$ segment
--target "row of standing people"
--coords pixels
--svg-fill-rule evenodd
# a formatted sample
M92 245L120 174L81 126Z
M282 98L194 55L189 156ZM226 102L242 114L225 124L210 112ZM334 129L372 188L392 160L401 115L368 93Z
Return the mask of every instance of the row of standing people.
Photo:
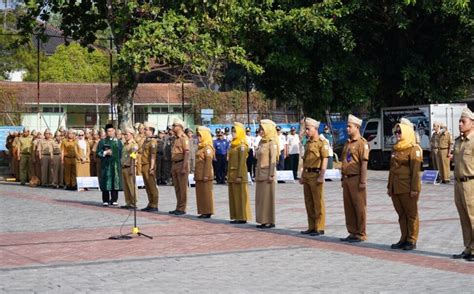
M450 162L452 158L452 154L453 140L451 135L447 128L447 124L439 122L433 122L433 133L430 139L431 154L431 161L433 169L439 171L439 176L442 184L446 184L450 182Z

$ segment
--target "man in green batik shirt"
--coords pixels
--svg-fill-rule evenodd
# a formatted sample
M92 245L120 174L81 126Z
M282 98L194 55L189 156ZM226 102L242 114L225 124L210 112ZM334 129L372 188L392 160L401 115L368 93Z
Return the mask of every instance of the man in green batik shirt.
M112 124L107 124L105 127L107 133L107 137L99 142L97 149L97 155L100 160L100 164L101 168L99 178L99 183L102 194L103 206L118 206L118 191L122 190L121 167L120 159L121 157L123 146L122 142L115 137L115 129Z

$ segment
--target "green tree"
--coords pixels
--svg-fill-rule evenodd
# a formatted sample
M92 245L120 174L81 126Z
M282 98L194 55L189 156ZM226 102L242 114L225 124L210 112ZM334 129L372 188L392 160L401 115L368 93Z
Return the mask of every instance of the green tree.
M61 22L60 28L65 35L77 40L84 46L93 44L97 37L97 33L110 29L118 60L116 69L119 75L118 84L114 90L118 102L119 124L130 124L133 110L133 94L137 85L139 72L155 69L170 73L179 80L183 80L187 74L200 74L207 70L215 61L230 60L243 66L253 72L258 72L262 69L248 59L247 53L240 44L238 36L235 35L241 23L237 17L243 14L249 6L247 0L231 0L225 1L213 0L163 1L165 0L137 1L103 0L95 1L64 1L56 0L50 1L32 0L27 2L27 14L18 22L25 36L35 32L44 32L44 28L37 26L37 19L48 21L52 12L60 16Z
M248 19L249 27L245 33L246 47L265 71L262 75L253 77L257 88L264 91L269 97L302 105L308 114L320 116L326 108L335 111L347 111L359 108L429 103L453 101L465 96L473 75L473 2L466 0L448 0L420 1L410 0L382 1L358 0L346 1L330 0L315 2L300 0L291 1L275 0L270 10L253 10Z
M55 53L51 56L45 58L41 64L41 72L40 77L41 81L58 82L82 82L86 83L99 82L107 82L110 80L109 57L101 51L95 50L91 52L77 43L74 42L68 45L61 45L57 47ZM26 76L25 80L36 80L36 70Z

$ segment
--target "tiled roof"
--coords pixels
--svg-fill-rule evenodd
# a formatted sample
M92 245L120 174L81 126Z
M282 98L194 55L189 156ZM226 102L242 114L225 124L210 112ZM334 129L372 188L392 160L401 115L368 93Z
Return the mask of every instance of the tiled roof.
M42 82L40 85L40 99L39 103L44 104L110 104L110 84L104 83L93 83L89 84L81 83L56 83ZM181 103L181 84L163 84L155 83L153 84L139 84L134 95L134 104L174 104ZM37 103L37 84L34 82L10 82L0 81L0 89L6 89L14 91L19 102L28 104ZM185 87L196 87L192 84L185 84ZM188 99L185 98L185 104Z

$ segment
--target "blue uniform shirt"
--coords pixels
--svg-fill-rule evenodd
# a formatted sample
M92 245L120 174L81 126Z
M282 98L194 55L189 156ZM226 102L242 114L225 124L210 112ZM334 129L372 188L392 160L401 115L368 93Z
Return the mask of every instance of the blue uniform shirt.
M229 142L225 139L221 139L217 138L219 139L214 140L213 144L217 155L226 155L229 147Z

